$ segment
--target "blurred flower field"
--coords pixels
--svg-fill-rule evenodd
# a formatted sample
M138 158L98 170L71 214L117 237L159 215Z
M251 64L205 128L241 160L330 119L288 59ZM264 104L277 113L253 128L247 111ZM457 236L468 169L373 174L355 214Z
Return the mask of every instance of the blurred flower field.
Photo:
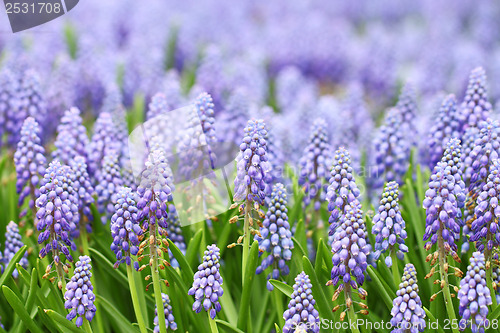
M11 34L4 24L0 39L0 332L232 332L236 333L349 332L499 332L500 309L500 205L500 4L492 0L341 1L176 1L142 0L105 1L87 0L63 17L27 31Z

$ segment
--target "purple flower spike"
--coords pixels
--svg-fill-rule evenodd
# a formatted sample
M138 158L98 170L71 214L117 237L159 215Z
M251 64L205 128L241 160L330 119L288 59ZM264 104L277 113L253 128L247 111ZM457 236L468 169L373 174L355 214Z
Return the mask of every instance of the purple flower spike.
M88 147L88 161L89 173L93 178L101 169L106 151L111 148L116 149L114 146L116 143L116 131L111 114L107 112L101 112L94 125L94 133Z
M178 247L180 251L184 254L186 253L186 245L182 231L180 221L174 205L169 203L168 226L168 238ZM180 267L178 262L173 255L169 247L169 255L171 266L175 268Z
M116 196L115 212L111 218L111 235L113 239L111 246L111 250L115 253L117 261L114 265L116 269L120 264L125 263L130 266L132 261L131 255L137 255L139 248L140 242L139 238L143 233L138 221L137 218L138 211L136 202L137 200L137 195L129 188L125 187L121 187Z
M486 73L482 67L476 67L470 74L466 94L460 108L461 117L461 132L464 133L467 128L474 127L480 127L480 123L487 120L489 118L492 107L488 100L486 84Z
M69 164L71 160L77 156L81 156L87 159L87 152L86 150L89 143L89 140L87 136L86 129L82 123L82 119L80 115L80 111L77 107L72 107L64 113L64 114L57 129L58 134L54 144L57 149L52 153L52 157L59 160L62 164Z
M283 333L304 332L318 333L320 326L319 313L314 306L316 302L313 297L312 290L312 285L309 276L302 272L295 278L295 283L293 286L293 290L290 301L288 305L288 309L284 312L283 317L285 320L285 324L283 327Z
M234 182L235 186L234 201L238 202L245 200L251 203L262 205L265 199L271 176L270 171L270 166L267 155L267 144L266 139L267 133L263 120L252 120L248 121L244 136L243 141L240 145L240 152L236 158L237 164L237 174Z
M273 287L268 279L278 279L280 274L284 276L289 275L289 268L286 262L291 260L292 252L290 251L294 248L287 212L287 199L286 190L283 184L279 183L274 186L271 197L271 201L260 231L261 236L257 235L253 238L259 242L259 256L266 252L270 255L262 260L262 264L257 268L256 273L259 274L272 265L273 271L267 277L268 282L267 285L268 290L272 291Z
M5 256L4 261L7 266L12 259L14 255L18 252L21 247L24 246L19 230L18 225L12 221L7 225L6 229L5 240L6 238L5 246L5 250L4 252ZM25 252L23 257L20 259L19 263L23 268L27 268L28 264L27 255L29 253ZM12 276L17 279L19 274L18 269L14 269Z
M408 248L405 244L405 239L408 237L405 229L405 222L402 217L399 208L398 200L399 194L399 185L395 182L389 182L386 186L382 195L378 212L373 219L373 224L372 233L376 235L375 242L375 257L378 258L381 253L389 253L386 259L386 263L389 268L394 263L389 259L391 251L395 251L398 258L403 261L404 253L408 252Z
M435 167L429 181L429 188L426 192L426 196L423 202L423 206L426 210L426 228L423 240L428 241L425 245L426 250L429 250L431 246L437 242L440 237L443 237L445 255L451 254L454 259L458 262L457 247L455 240L459 238L460 228L462 224L460 208L464 207L465 195L465 185L462 179L459 139L450 139L445 152L441 160Z
M71 311L66 317L70 322L76 317L76 326L78 327L82 326L84 318L90 322L92 321L96 311L96 307L94 304L95 300L95 296L93 292L93 287L91 282L92 272L91 259L87 256L80 256L78 261L75 265L74 274L66 286L66 291L64 295L65 303L65 308Z
M460 136L460 122L455 95L451 94L444 99L439 110L439 115L431 129L428 142L430 159L429 157L429 166L431 169L439 162L448 142L450 138L456 138Z
M39 195L35 202L37 209L37 228L40 232L38 239L38 244L47 243L40 251L40 257L43 258L51 251L56 264L60 262L60 252L63 253L68 261L72 262L73 259L69 252L69 248L76 251L76 247L71 238L71 233L77 228L74 222L78 217L78 209L77 202L73 201L74 197L74 192L69 174L70 174L69 167L63 166L58 161L54 161L48 166L39 191Z
M139 200L137 206L139 210L137 219L140 221L146 218L142 227L147 229L152 225L158 225L160 233L163 234L167 231L163 229L168 228L168 202L172 201L172 193L174 189L172 181L171 171L165 156L161 150L154 150L150 154L146 163L146 168L141 175L141 181L137 190L139 196Z
M408 131L404 133L412 136L413 140L417 137L413 134L417 133L415 126L415 121L417 114L418 109L416 101L416 93L414 87L412 83L406 83L403 87L396 106L401 112L403 118L403 122L404 126L406 126Z
M19 84L18 89L14 92L7 111L7 120L6 127L8 134L8 141L11 146L13 146L17 144L20 138L20 133L24 120L28 117L33 117L42 127L46 124L47 120L46 104L44 99L41 94L41 89L40 80L38 74L35 70L29 69L22 72L18 72L19 78Z
M162 299L165 317L165 322L167 330L168 329L175 330L173 331L177 330L177 325L174 318L172 310L172 306L170 304L170 300L168 295L163 293L162 294L161 293ZM157 309L155 306L155 311L154 326L155 324L154 332L157 333L161 330L160 329L158 323L158 318Z
M366 292L361 287L365 278L364 273L368 267L367 258L371 251L371 247L367 241L366 227L362 216L361 205L356 199L345 207L345 215L343 215L333 235L332 249L333 255L332 260L333 264L333 268L331 272L331 280L327 283L328 285L339 286L334 294L337 296L346 288L359 289L360 296L364 296Z
M426 317L425 312L422 307L422 303L418 294L419 290L417 283L417 276L415 268L413 264L410 263L405 266L401 282L399 285L399 289L396 293L396 297L393 301L393 307L391 311L392 318L390 322L393 327L397 327L391 333L417 332L423 332L426 326L425 317Z
M168 103L166 99L166 96L162 93L158 93L154 95L153 96L148 106L148 111L147 109L146 117L148 120L160 116L165 113L169 111L170 111Z
M16 190L19 195L19 206L22 206L27 197L31 197L29 205L32 209L34 205L33 201L38 195L38 188L45 172L46 164L46 159L44 155L45 151L41 143L39 126L34 118L28 117L24 122L21 131L21 137L17 145L17 150L14 155L14 161L16 168L17 179L16 186Z
M489 311L488 306L492 304L491 294L486 282L485 257L483 253L475 251L470 259L470 265L468 265L466 274L460 282L460 289L457 296L459 300L459 315L463 318L460 322L460 330L464 330L466 327L470 327L473 333L484 333L485 327L489 327L487 316Z
M486 246L489 252L491 252L493 248L500 245L500 229L498 223L498 219L500 216L500 210L498 206L498 199L500 196L500 161L495 159L489 169L489 173L486 184L482 185L482 189L477 198L477 204L474 211L474 218L471 224L471 234L470 241L475 242L477 250L482 252L486 250Z
M114 212L114 205L116 202L116 194L119 188L124 184L121 176L120 169L118 151L110 149L106 153L102 162L102 168L97 176L98 183L95 189L97 194L97 201L99 213L104 214L101 219L102 223L106 224L107 220Z
M337 228L339 222L346 213L347 206L356 202L360 194L354 178L354 171L351 165L351 159L348 151L342 147L335 152L333 160L333 166L330 175L329 185L327 191L326 198L328 202L328 209L331 214L329 219L330 227L329 235L332 236Z
M95 191L91 183L90 178L87 171L87 165L85 162L85 158L81 156L77 156L72 160L70 161L71 173L72 182L78 198L78 204L79 212L81 217L86 217L87 221L93 221L93 215L90 208L91 204L94 203L94 196ZM91 226L88 222L85 226L87 228L87 232L91 233ZM79 227L81 228L84 221L81 219Z
M331 150L327 133L327 125L325 121L321 119L316 119L312 126L311 133L308 144L299 163L300 165L300 173L298 181L300 185L304 187L305 194L304 199L304 205L307 206L313 201L314 209L319 210L321 203L325 201L325 188L328 181L328 172L331 159Z
M15 103L14 98L16 92L18 88L19 83L14 74L12 70L7 68L6 69L5 65L0 73L0 133L2 138L7 126L13 126L16 121L15 119L7 119L8 116L10 116L9 111L13 108ZM1 143L4 140L0 140ZM23 121L24 119L20 120Z
M198 266L198 270L194 276L194 281L192 286L187 293L195 297L195 301L192 308L198 314L203 308L209 313L211 318L215 320L216 313L221 310L221 306L219 299L223 294L222 286L223 282L222 278L219 272L220 266L220 249L214 244L208 246L206 251L204 252L203 263Z
M381 189L384 183L390 181L396 181L400 186L402 183L402 179L408 168L410 155L410 144L404 130L403 121L403 113L397 108L393 108L388 111L384 122L374 140L375 167L371 176L374 189Z

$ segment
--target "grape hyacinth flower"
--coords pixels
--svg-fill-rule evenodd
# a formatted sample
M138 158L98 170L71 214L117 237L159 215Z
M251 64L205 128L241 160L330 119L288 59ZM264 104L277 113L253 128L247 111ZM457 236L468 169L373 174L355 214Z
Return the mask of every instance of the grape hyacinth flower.
M90 208L91 204L95 202L93 196L95 191L92 185L87 169L87 165L83 156L77 155L70 162L72 180L78 199L78 203L79 215L81 218L78 225L80 232L84 227L86 232L90 233L92 231L91 224L86 222L92 222L94 218Z
M429 150L430 151L429 166L432 169L439 162L448 142L450 138L456 138L460 136L460 120L455 95L451 94L444 99L441 105L437 119L430 131L428 142Z
M388 111L384 121L384 125L381 126L374 140L374 151L375 165L374 170L371 176L371 180L373 189L377 190L382 188L384 183L390 181L395 181L401 186L403 177L408 168L410 153L410 143L403 130L403 116L401 112L398 108L393 108Z
M167 234L169 212L168 205L172 198L173 185L171 179L171 173L166 158L161 150L153 150L149 155L145 165L146 168L141 172L140 183L137 189L138 197L137 205L138 211L137 216L137 220L142 223L142 227L144 234L144 238L149 241L142 242L139 247L138 262L145 256L149 256L148 264L151 266L151 274L153 282L155 299L155 303L159 311L159 326L162 333L166 332L165 320L161 295L161 290L159 273L158 268L163 269L170 265L167 261L163 259L162 252L169 252L162 244L168 247L168 243L165 238ZM149 245L149 255L143 255L144 248ZM143 265L137 270L141 271L147 267ZM168 285L168 281L164 282Z
M480 132L477 127L468 127L462 137L462 163L463 177L467 189L470 185L470 180L474 171L472 167L473 162L471 153L475 147L475 142L478 140Z
M14 221L10 221L6 228L5 240L5 249L4 253L5 257L3 260L6 265L8 265L14 256L19 250L24 245L22 241L18 226ZM27 254L29 253L25 252L23 257L20 259L19 263L22 267L26 269L28 265ZM16 267L11 275L17 279L19 275Z
M66 286L66 291L64 295L65 303L65 308L71 311L66 317L70 322L76 317L76 327L82 327L85 318L89 322L91 322L96 313L95 298L91 281L92 273L91 259L87 256L80 256L78 261L75 265L74 274Z
M273 271L267 277L267 289L272 291L273 287L268 279L279 279L280 273L284 276L289 275L289 268L286 262L291 260L292 252L290 251L294 248L287 212L287 199L286 190L283 184L278 183L274 186L272 194L272 199L267 213L260 229L260 235L256 235L254 239L258 241L259 245L259 257L265 252L270 253L267 257L263 259L261 265L257 268L256 273L259 274L269 267L273 267Z
M237 166L237 174L234 181L235 189L233 197L235 203L231 206L234 208L240 203L240 213L243 213L244 223L244 231L243 236L238 239L239 244L243 237L242 276L244 276L249 253L251 224L253 226L252 209L258 211L260 206L264 204L266 196L271 179L270 166L267 155L267 144L266 140L267 132L263 121L250 119L244 131L244 137L240 147L240 152L236 158ZM237 222L233 219L229 222ZM243 278L242 284L245 283Z
M410 263L405 266L399 289L396 293L396 297L393 301L393 307L391 311L392 318L390 322L395 329L391 333L418 332L423 332L426 326L425 317L426 317L425 312L422 307L422 303L418 294L419 290L417 283L417 276L415 268L413 264Z
M460 108L461 117L461 133L464 133L467 128L472 127L480 127L480 123L487 120L489 118L492 107L488 100L486 82L486 73L482 67L478 67L471 71L465 96Z
M458 256L456 241L460 236L460 228L463 224L460 209L464 206L465 196L465 185L462 179L460 145L458 139L450 139L442 158L435 167L429 181L429 188L426 192L423 206L426 210L426 227L423 240L428 242L424 245L427 251L435 244L437 244L437 250L427 256L426 261L430 261L431 269L426 278L432 277L435 273L439 273L440 286L442 290L446 309L450 320L456 320L449 288L448 273L450 268L454 270L455 276L461 276L462 273L459 268L448 264L447 257L451 256L457 263L462 262ZM436 298L437 294L431 295L431 301Z
M393 262L396 258L403 261L404 253L408 252L408 248L405 244L405 239L408 237L405 229L405 222L402 218L398 203L399 191L399 186L395 181L387 183L381 198L378 213L374 216L372 232L376 236L375 241L375 258L378 258L381 253L389 252L385 260L386 265L390 268L393 264L397 265L397 262Z
M459 304L459 314L462 318L460 321L460 330L463 330L470 326L472 333L485 332L485 327L489 327L487 316L488 314L488 306L492 304L492 299L490 295L490 291L486 284L486 266L484 254L478 251L473 253L464 278L460 282L460 289L458 293Z
M169 203L168 226L168 237L177 247L184 255L186 252L186 245L182 231L180 221L174 205ZM169 248L169 255L171 266L175 268L179 267L179 263Z
M166 327L171 329L172 330L177 330L177 324L175 323L175 319L172 312L172 307L170 304L170 300L168 295L164 293L162 293L162 300L164 307L165 323ZM154 324L155 326L154 331L155 333L159 333L160 329L158 323L158 318L157 309L155 306L155 313Z
M63 272L63 267L67 269L60 256L62 251L67 261L72 262L73 258L68 249L76 250L76 246L70 237L70 233L75 229L72 226L75 217L78 213L78 208L76 203L72 199L72 194L71 181L68 176L67 166L63 166L57 161L53 161L49 165L42 181L42 185L39 190L39 195L35 202L37 210L36 216L38 220L37 228L40 233L38 239L38 244L47 243L40 251L40 257L44 258L48 253L52 252L52 256L55 264L59 279L59 288L62 289L64 281ZM50 264L47 270L49 272L52 266Z
M309 276L302 271L295 279L295 283L293 286L293 290L290 301L288 305L288 309L284 312L283 317L285 320L285 324L283 327L283 333L304 332L318 333L320 326L319 313L314 306L316 302L313 297L312 290L312 285Z
M137 219L138 208L136 203L137 199L136 195L130 188L122 187L118 191L116 197L115 212L111 218L111 235L113 239L111 246L111 250L115 253L117 261L114 265L115 269L121 264L131 265L132 263L131 255L137 255L140 243L139 237L143 234L142 230ZM134 261L134 266L138 269L138 263Z
M15 76L14 72L10 69L5 66L4 65L0 74L0 132L2 139L7 126L12 120L8 121L7 117L14 101L13 97L18 88L19 83ZM0 142L2 144L3 139ZM23 121L24 119L20 120Z
M370 254L371 248L367 241L366 227L363 218L361 208L361 204L356 199L345 206L345 212L338 223L335 223L332 246L333 258L332 256L333 267L331 273L331 280L327 282L327 285L338 286L333 297L333 301L338 298L341 292L345 291L345 300L347 308L346 312L349 312L349 318L352 322L354 314L352 299L352 289L357 290L361 299L365 299L367 293L362 287L365 277L365 272L367 268L367 256ZM345 312L342 312L341 318L345 318ZM365 310L366 305L359 303ZM360 313L367 314L363 309Z
M312 201L315 212L319 210L321 204L325 199L325 188L328 181L328 173L331 153L328 141L327 129L327 125L325 121L321 119L316 119L313 124L308 144L299 163L300 167L300 172L298 181L300 185L304 187L305 194L303 203L307 207Z
M114 147L116 143L115 137L116 133L111 114L107 112L101 112L94 125L94 133L88 146L87 153L88 157L87 164L88 162L89 173L91 177L96 177L96 174L101 170L106 153L110 148Z
M408 136L412 142L412 146L416 144L416 137L417 130L415 126L415 121L417 114L416 92L412 83L408 82L403 87L397 103L395 108L400 109L403 120L402 124L405 129L403 134Z
M116 201L116 194L118 189L123 185L123 181L121 177L118 151L111 149L106 152L102 162L102 168L97 176L98 182L96 189L98 210L101 215L102 213L101 221L104 225L114 212L114 204Z
M80 115L80 109L73 107L65 112L57 128L58 134L54 143L56 150L52 153L52 157L59 160L63 164L69 164L76 156L80 156L84 157L86 163L87 155L87 148L89 144L89 140L87 136L86 129L82 123L82 119Z
M16 183L16 190L19 195L19 206L22 206L28 196L30 198L29 207L34 209L34 200L38 195L38 188L45 172L46 164L46 159L44 155L45 151L41 143L40 136L40 129L38 124L34 118L28 117L24 122L21 131L21 137L17 145L17 150L14 155L14 163L16 167L17 182Z
M332 236L334 234L336 226L346 213L347 207L353 203L355 203L360 195L360 192L356 184L354 177L354 171L351 165L351 161L349 153L345 148L341 147L335 153L333 160L333 166L330 175L329 185L327 191L326 198L328 202L328 209L331 214L329 218L330 228L329 235Z
M208 246L204 253L203 259L203 263L198 266L198 270L194 276L194 281L192 286L187 293L195 297L195 301L192 308L197 314L203 309L209 313L211 319L214 320L217 312L221 311L221 306L219 299L223 294L222 286L223 282L222 278L219 272L220 266L220 249L214 244Z

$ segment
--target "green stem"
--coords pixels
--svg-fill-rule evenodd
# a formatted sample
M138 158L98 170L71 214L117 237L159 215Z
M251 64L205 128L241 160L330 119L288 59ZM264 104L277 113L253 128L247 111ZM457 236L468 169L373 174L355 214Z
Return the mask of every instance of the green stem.
M357 326L357 317L354 311L353 304L351 304L351 306L346 310L348 310L348 314L349 326L350 328L351 327L351 331L353 333L360 333L360 332ZM345 290L345 296L346 304L348 299L352 300L351 291L351 287L350 285L346 285ZM354 323L352 326L352 328L350 323Z
M456 322L456 317L453 305L449 288L448 276L445 270L446 257L445 253L443 236L439 236L438 239L439 263L440 273L440 277L441 281L444 281L444 286L442 290L446 309L448 314L448 319L452 322ZM454 333L459 333L458 328L452 326L451 328ZM439 235L443 235L442 234L443 225L442 224L439 231Z
M134 310L140 331L142 333L147 333L147 329L145 324L144 319L138 297L136 284L131 265L127 265L127 273L128 279L131 295Z
M277 290L273 290L275 291L272 291L274 302L275 304L278 321L280 327L283 328L284 324L285 324L283 316L283 312L284 312L283 308L283 304L282 299L281 292Z
M92 330L89 322L85 317L83 320L83 327L86 333L92 333Z
M398 264L398 259L396 254L396 250L394 248L391 250L392 266L392 270L395 287L398 288L400 281L400 276Z
M61 284L61 290L64 298L64 294L66 289L66 283L63 270L62 267L62 263L56 263L56 269L58 277L58 280Z
M244 280L247 262L248 261L250 242L250 220L251 208L251 204L252 203L247 200L245 203L244 220L243 250L242 261L242 287L244 286L245 282Z
M210 317L210 312L207 312L208 316L209 323L210 325L211 333L218 333L218 330L217 325L215 321L215 320Z
M484 251L486 263L490 262L489 263L489 267L486 271L486 277L487 287L489 288L491 296L492 302L492 309L495 309L497 306L496 296L496 292L493 287L492 279L492 275L493 265L491 261L492 253L486 246L485 251Z
M167 329L166 329L164 309L162 298L158 267L158 256L156 244L157 241L156 236L156 225L151 224L150 231L150 235L153 235L154 240L150 245L150 253L152 261L151 275L152 275L155 300L157 310L158 320L160 331L160 333L167 333Z

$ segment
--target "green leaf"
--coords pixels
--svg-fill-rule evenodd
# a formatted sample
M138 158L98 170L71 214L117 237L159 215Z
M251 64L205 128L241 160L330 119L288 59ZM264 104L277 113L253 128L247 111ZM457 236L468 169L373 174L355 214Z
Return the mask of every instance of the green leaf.
M0 277L0 286L4 285L7 278L11 276L16 266L16 265L20 260L24 254L27 249L27 248L26 244L25 246L21 247L17 253L13 256L9 264L6 268L3 273Z
M436 322L437 321L433 314L425 307L423 307L424 311L425 311L428 318L428 321L432 322ZM444 331L442 327L442 325L437 325L437 328L438 332L443 333L444 333ZM491 318L495 318L497 317L493 317Z
M50 332L55 332L62 331L59 325L51 319L43 309L39 306L38 305L37 310L38 316L49 331Z
M105 310L111 316L108 318L115 322L118 327L120 327L120 332L134 332L134 333L138 332L137 327L133 326L126 317L121 314L115 307L114 305L100 295L96 295L96 299L104 306L100 307Z
M222 320L216 319L215 320L216 323L221 325L230 330L233 332L238 333L246 333L241 330L233 326L227 322Z
M269 282L280 291L285 295L290 298L293 292L293 288L285 283L277 280L271 279L270 278Z
M320 317L325 318L331 319L333 322L334 318L332 312L321 286L314 269L311 263L308 258L304 256L303 261L304 272L308 275L311 281L312 287L312 292L315 300L318 307L318 312L320 313Z
M281 331L278 325L275 323L275 327L276 333L280 333Z
M169 247L173 255L178 262L182 277L183 277L185 283L188 284L192 283L194 276L194 274L190 266L185 257L175 244L169 239L168 238Z
M51 319L66 329L72 332L79 333L83 332L82 331L82 330L77 327L76 326L73 322L68 320L65 316L63 316L56 312L50 309L44 309L44 311L48 316Z
M41 333L43 332L38 326L31 318L29 314L24 307L23 303L15 294L11 289L6 286L2 286L2 290L4 295L8 302L15 312L20 318L32 333ZM25 251L25 245L24 247Z
M191 266L195 266L197 264L198 260L198 253L202 239L203 235L203 232L200 228L195 234L189 242L188 247L187 245L186 253L185 257L187 261Z
M250 302L251 290L253 285L253 281L256 275L255 272L257 267L258 257L258 242L254 241L252 245L250 250L244 277L245 281L244 286L242 293L240 306L239 313L238 324L238 328L247 332L247 328L250 310Z
M392 290L387 290L388 288L387 286L383 284L381 279L377 272L370 266L368 266L367 270L374 283L378 286L377 290L381 293L382 299L386 305L387 309L391 310L393 306L392 298L391 297Z
M494 309L489 317L491 319L496 319L500 317L500 305L496 305L498 306Z
M111 275L124 287L128 290L129 290L129 286L127 278L125 274L118 269L115 269L113 263L108 259L99 251L93 248L89 248L89 251L94 259L97 259L103 263L106 268L104 268L110 272L114 272Z

